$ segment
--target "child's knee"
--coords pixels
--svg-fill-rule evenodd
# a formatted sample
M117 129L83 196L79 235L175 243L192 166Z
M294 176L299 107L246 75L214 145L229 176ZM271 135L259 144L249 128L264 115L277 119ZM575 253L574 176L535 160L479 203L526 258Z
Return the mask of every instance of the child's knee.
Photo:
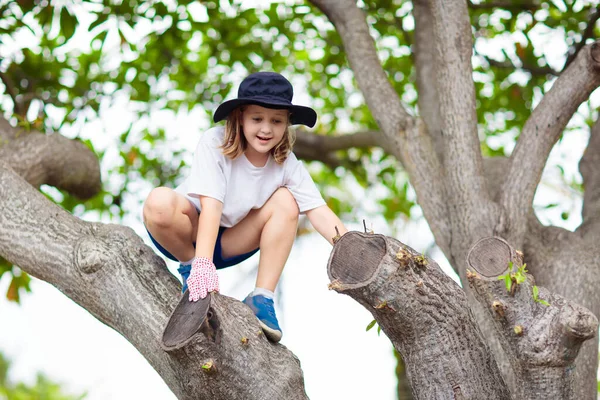
M299 215L299 209L296 200L288 189L284 187L277 190L273 195L273 199L276 203L275 205L276 211L291 219L298 219Z
M144 203L143 212L144 223L145 223L147 227L150 226L157 228L167 228L172 224L176 206L176 196L172 189L164 187L159 187L152 190Z

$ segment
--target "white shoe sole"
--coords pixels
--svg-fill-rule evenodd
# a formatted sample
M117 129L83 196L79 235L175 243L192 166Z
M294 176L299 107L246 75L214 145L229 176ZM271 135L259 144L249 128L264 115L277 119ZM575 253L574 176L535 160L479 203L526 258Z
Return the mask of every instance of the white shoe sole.
M280 341L282 337L282 332L274 329L270 328L261 321L259 319L259 323L264 332L266 337L271 341L276 343Z

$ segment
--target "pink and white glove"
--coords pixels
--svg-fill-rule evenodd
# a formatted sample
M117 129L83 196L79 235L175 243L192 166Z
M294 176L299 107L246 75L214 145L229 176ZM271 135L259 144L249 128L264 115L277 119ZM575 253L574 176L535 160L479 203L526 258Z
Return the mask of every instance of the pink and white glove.
M196 301L201 298L203 299L207 296L209 292L219 292L219 286L218 277L214 263L207 258L203 257L195 258L192 264L191 272L186 282L189 290L189 301Z

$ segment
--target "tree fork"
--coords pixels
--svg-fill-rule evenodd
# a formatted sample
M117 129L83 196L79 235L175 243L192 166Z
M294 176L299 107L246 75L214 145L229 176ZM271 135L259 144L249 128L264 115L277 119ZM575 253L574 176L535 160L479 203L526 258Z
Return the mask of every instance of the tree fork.
M436 263L393 238L375 234L356 232L348 232L335 243L328 265L330 288L350 296L369 310L405 361L415 399L510 399L510 394L490 353L470 311L464 291L442 271Z
M598 327L598 320L589 310L543 288L537 288L532 275L525 273L523 266L523 254L517 251L501 238L492 237L479 240L470 250L467 261L469 265L476 272L468 272L467 278L476 298L488 312L488 316L492 320L502 346L515 368L516 386L517 393L513 393L514 398L525 399L558 398L566 400L575 399L574 386L574 361L583 342L594 337Z

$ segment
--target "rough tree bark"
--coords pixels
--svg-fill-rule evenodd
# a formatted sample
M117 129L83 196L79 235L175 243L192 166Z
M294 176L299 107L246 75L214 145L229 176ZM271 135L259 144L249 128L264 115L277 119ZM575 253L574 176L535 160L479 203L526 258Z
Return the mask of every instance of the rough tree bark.
M328 271L331 282L330 288L350 296L370 311L403 358L415 399L442 399L471 398L510 399L509 393L501 377L500 373L470 312L464 292L452 279L445 275L435 263L394 239L379 235L355 232L348 232L335 244L328 266Z
M168 353L161 348L160 339L165 324L180 296L180 283L167 269L165 263L131 229L121 226L86 222L73 216L51 202L14 171L11 165L17 165L24 172L35 169L36 161L30 157L31 153L70 160L69 168L63 168L61 164L44 164L46 169L42 174L25 174L35 185L45 184L38 177L57 177L68 186L78 181L82 188L87 180L99 182L97 158L95 166L87 161L96 157L84 146L74 142L72 146L65 146L65 138L54 135L43 140L31 140L28 147L10 146L14 151L9 155L4 153L0 166L0 255L33 276L50 283L101 321L123 335L151 364L179 399L262 399L271 398L306 399L303 376L298 359L284 346L271 344L264 336L252 312L240 302L225 296L213 296L211 317L200 332L186 346ZM23 133L19 138L30 135L34 139L37 133ZM248 373L248 365L255 365L252 375ZM78 170L76 175L68 170Z
M328 264L328 271L331 281L330 288L350 296L369 310L405 360L415 399L510 399L511 395L471 312L465 292L439 269L436 263L393 238L367 233L349 232L336 242ZM468 280L475 288L476 297L488 312L487 317L496 325L499 337L517 371L517 389L512 395L515 399L557 398L570 400L578 398L573 394L573 378L574 361L582 342L595 336L599 321L590 311L542 288L539 297L550 301L548 306L537 303L531 294L533 278L529 275L527 281L516 284L514 293L507 291L497 277L508 269L510 262L514 262L516 268L522 266L522 258L503 239L487 238L478 242L469 253L469 264L479 273L468 273Z
M478 301L482 303L493 321L502 345L515 368L516 386L515 398L526 399L553 398L562 399L578 399L573 390L574 376L574 361L583 342L595 336L598 329L598 319L588 310L558 295L536 286L533 278L530 274L521 275L522 281L518 277L520 268L526 269L523 263L523 254L515 250L506 242L499 238L484 238L475 244L469 253L468 262L475 272L469 272L467 277ZM509 283L505 285L505 279L510 279Z
M532 211L532 201L549 153L579 105L600 85L600 44L581 44L525 125L509 160L483 160L479 148L471 64L472 42L466 2L458 0L415 0L416 25L426 30L415 34L415 60L423 119L411 115L401 103L381 65L363 12L353 0L312 0L334 24L342 39L350 66L381 131L361 133L341 140L300 135L298 152L332 165L343 162L332 155L335 150L352 146L380 146L397 158L408 174L437 243L462 279L466 294L439 271L436 264L391 238L353 233L343 237L334 248L329 268L333 288L350 295L370 310L405 360L416 398L552 398L595 399L598 342L590 339L582 347L573 381L573 363L582 341L596 334L600 304L597 243L600 239L599 172L600 127L596 123L580 167L586 189L582 225L574 232L541 225ZM129 228L83 222L54 205L35 189L49 183L84 198L95 194L100 186L98 161L83 145L54 134L19 133L0 117L0 255L36 277L46 280L129 340L152 364L179 399L210 397L216 399L306 398L299 362L287 348L267 342L250 311L237 300L215 295L210 320L184 348L165 353L159 345L161 331L179 297L178 284L162 262ZM485 237L499 236L524 253L524 260L540 285L540 296L551 303L546 307L531 300L532 277L517 287L514 297L504 292L497 276L505 272L505 260L492 268L485 262L476 263L468 254L473 244ZM502 352L511 361L501 377L484 328L496 332ZM524 326L523 336L514 336L509 328L517 324ZM552 345L542 349L538 342L547 338ZM468 260L479 273L467 274ZM247 365L257 365L252 376L247 375ZM321 154L309 149L319 142ZM498 302L505 311L499 316ZM511 247L509 259L515 260Z

